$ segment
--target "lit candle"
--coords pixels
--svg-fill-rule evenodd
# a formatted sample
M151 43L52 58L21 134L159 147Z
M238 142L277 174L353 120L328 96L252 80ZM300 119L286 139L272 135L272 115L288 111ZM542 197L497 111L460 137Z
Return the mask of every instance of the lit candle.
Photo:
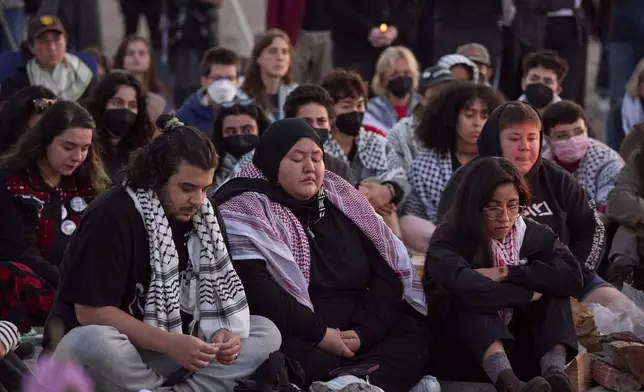
M384 23L380 25L380 31L384 33L386 32L388 28L387 24L384 24Z

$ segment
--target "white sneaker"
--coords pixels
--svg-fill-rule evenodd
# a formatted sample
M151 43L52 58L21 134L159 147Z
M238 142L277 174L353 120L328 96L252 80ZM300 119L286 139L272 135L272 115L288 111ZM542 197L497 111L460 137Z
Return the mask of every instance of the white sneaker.
M314 382L310 387L309 392L384 392L381 388L372 385L364 380L352 375L343 375L327 382Z

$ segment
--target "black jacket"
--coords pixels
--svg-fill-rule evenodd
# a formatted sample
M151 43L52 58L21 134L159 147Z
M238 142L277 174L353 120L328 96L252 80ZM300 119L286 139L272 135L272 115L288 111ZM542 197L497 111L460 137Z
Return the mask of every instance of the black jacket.
M324 154L324 158L325 168L341 177L350 183L354 183L353 182L351 171L349 165L340 159L333 156L329 154Z
M424 268L424 286L430 301L441 295L448 295L460 304L474 310L493 311L505 308L519 307L529 303L535 291L553 297L567 297L577 295L583 286L583 278L579 263L566 246L562 244L551 229L525 217L526 229L519 256L521 260L526 260L525 265L509 267L509 276L505 282L499 283L491 280L475 271L472 262L477 259L477 253L471 242L459 235L458 230L451 230L448 224L440 225L434 234L430 243Z
M525 178L530 188L532 202L527 206L525 214L538 222L549 226L564 244L568 246L587 272L593 272L600 262L605 242L605 228L596 212L595 204L572 175L550 161L539 158ZM499 138L499 118L504 106L500 106L488 119L478 140L478 149L480 156L502 156ZM437 216L439 223L441 218L448 209L458 186L470 165L468 164L455 172L442 193Z
M383 23L397 28L399 33L398 37L392 45L404 45L410 48L415 40L417 22L421 10L419 0L333 0L333 18L334 22L332 33L334 45L354 52L369 53L379 53L384 48L375 48L368 42L368 36L371 29L379 26Z

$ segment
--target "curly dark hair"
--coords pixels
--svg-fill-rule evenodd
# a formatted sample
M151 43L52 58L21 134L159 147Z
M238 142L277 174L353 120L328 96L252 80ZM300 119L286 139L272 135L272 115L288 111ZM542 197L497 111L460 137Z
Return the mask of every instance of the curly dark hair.
M292 118L296 117L299 108L310 103L316 103L326 108L328 115L330 121L334 118L334 102L329 94L325 89L318 85L309 84L305 84L299 86L295 89L287 96L283 107L285 118Z
M504 158L496 157L483 157L472 162L456 191L452 206L441 220L440 224L445 226L447 231L442 234L452 238L459 238L483 258L479 258L468 255L474 262L471 268L480 268L494 266L488 249L489 237L485 231L485 223L487 219L484 214L484 209L498 187L507 184L512 184L516 187L519 198L519 205L526 206L530 200L530 194L529 187L524 178L513 164Z
M136 119L131 129L123 138L117 146L117 151L122 154L128 155L135 150L149 143L153 138L155 131L154 125L149 118L147 110L147 96L140 83L131 73L121 70L115 70L106 75L95 87L90 96L87 102L87 108L92 115L97 125L97 132L101 148L105 151L111 148L110 143L111 136L106 128L103 124L102 117L104 113L108 102L116 93L119 87L124 86L135 88L138 111Z
M336 103L346 98L352 98L354 99L363 98L367 101L368 97L367 87L361 76L355 71L344 69L336 69L325 77L321 85L329 94L335 104Z
M561 84L567 74L569 67L567 62L554 51L543 50L527 54L523 59L522 65L523 75L525 77L531 69L541 67L553 71L557 77L558 84Z
M223 157L225 153L223 149L223 122L226 117L237 115L247 115L256 120L258 130L258 134L260 137L269 126L271 122L259 105L254 102L247 104L237 103L231 106L226 107L222 106L219 110L213 126L212 135L212 141L219 156Z
M42 98L54 100L58 97L49 89L42 86L36 85L26 87L18 91L8 98L0 110L0 154L4 153L16 143L21 135L27 130L27 124L31 116L37 113L34 100Z
M179 167L182 162L199 167L205 170L210 170L218 166L218 157L213 144L208 137L195 127L182 125L173 125L175 119L172 115L163 114L157 120L156 124L162 133L150 143L133 154L129 162L117 175L118 181L134 189L152 189L159 191L167 182L169 178L178 172Z
M423 113L421 121L416 131L417 137L425 147L442 151L453 150L456 145L456 131L459 113L477 99L483 100L489 113L504 102L502 95L490 87L469 81L453 81L431 99Z
M54 138L71 128L80 128L95 129L95 123L88 111L77 103L69 101L61 101L54 104L46 110L37 125L26 132L9 152L0 159L0 167L16 171L28 169L46 156L48 147L52 142ZM94 136L86 158L75 173L79 180L89 182L95 192L99 193L106 189L109 180L103 167L102 161L98 152L96 139Z

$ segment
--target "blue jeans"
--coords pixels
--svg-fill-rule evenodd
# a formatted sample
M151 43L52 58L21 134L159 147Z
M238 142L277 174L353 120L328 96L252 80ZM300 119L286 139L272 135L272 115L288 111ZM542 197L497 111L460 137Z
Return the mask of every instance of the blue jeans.
M621 107L620 103L625 93L625 86L637 64L644 56L644 44L632 42L609 42L609 94L611 110L608 116L606 126L606 140L608 145L615 150L619 150L620 144L624 137L624 132L622 128L617 126L622 122L614 120L621 119L621 113L616 113Z

